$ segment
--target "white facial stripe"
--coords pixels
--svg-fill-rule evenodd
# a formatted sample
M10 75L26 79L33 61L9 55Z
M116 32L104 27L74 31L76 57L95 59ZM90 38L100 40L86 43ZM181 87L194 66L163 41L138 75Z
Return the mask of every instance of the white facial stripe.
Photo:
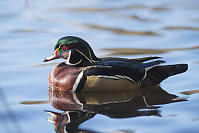
M94 61L92 58L91 54L90 49L88 49L90 57L91 60Z
M92 56L90 60L85 54L80 51L76 49L79 53L80 53L88 60L92 63L95 62L99 62L94 60L93 61ZM90 49L89 52L89 53L91 57Z
M71 51L69 51L69 54L67 59L66 60L66 64L70 64L69 60L70 60L71 55Z
M82 61L82 59L80 60L76 63L73 64L71 63L67 60L66 59L66 64L71 65L77 65L81 63Z
M90 57L93 62L98 62L100 61L96 61L92 59L92 54L91 56L90 48L89 51Z
M75 92L83 76L83 71L81 71L77 77L74 85L73 84L73 88L72 91Z
M92 63L93 63L89 58L80 51L76 49L79 53L80 53L88 60Z
M67 60L66 58L66 64L71 65L77 65L81 63L82 61L82 59L78 61L79 62L72 64L71 62L70 64L71 52L70 50L69 53Z

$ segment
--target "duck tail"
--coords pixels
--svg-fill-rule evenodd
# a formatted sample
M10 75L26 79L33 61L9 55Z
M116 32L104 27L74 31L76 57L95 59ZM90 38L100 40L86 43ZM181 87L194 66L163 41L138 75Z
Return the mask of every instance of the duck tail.
M148 69L147 76L142 82L143 82L143 86L151 86L160 84L162 81L170 76L171 76L182 73L186 71L187 71L188 67L188 64L177 64L173 65L169 65L161 66L157 66L149 70Z

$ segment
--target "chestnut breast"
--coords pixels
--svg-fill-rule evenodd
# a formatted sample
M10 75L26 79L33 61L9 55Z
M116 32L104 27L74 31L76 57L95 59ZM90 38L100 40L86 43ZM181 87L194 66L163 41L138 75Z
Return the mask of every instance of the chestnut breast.
M56 90L65 91L72 90L76 80L78 76L81 71L81 67L78 67L67 65L65 63L61 63L55 67L51 72L49 76L49 83L50 87L52 90Z

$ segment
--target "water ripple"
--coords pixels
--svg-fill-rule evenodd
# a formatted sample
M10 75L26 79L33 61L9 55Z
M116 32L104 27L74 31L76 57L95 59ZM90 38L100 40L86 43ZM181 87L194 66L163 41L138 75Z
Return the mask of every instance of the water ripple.
M189 50L199 49L199 46L193 46L195 47L182 48L166 49L135 49L119 48L111 48L101 49L104 51L108 51L112 53L108 54L109 55L138 55L153 54L158 54L165 53L173 51Z
M14 29L16 30L12 30L11 32L16 33L49 33L49 31L48 30L40 29Z
M141 10L146 9L157 11L165 11L169 10L169 8L160 6L152 7L142 4L143 5L130 5L126 6L114 7L110 7L106 8L102 7L101 8L85 7L83 8L79 7L81 8L76 8L70 9L70 11L75 12L108 12L115 11L126 10L139 9L143 9ZM66 9L62 9L62 11L64 10Z
M170 27L166 27L162 29L173 30L188 30L195 31L199 31L199 27L193 27L179 26L168 26Z
M199 90L190 90L192 91L188 91L180 92L185 95L190 95L199 93Z
M110 31L117 34L124 34L129 35L144 36L159 36L159 34L152 31L136 31L130 30L119 28L115 28L102 26L94 24L84 24L85 27L92 29L94 29L106 31Z

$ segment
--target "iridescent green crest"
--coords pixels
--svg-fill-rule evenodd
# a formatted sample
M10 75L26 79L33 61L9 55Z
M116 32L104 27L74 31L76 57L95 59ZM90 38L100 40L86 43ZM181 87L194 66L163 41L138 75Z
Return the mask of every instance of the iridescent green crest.
M63 45L69 44L67 45L78 43L83 43L83 40L77 37L69 36L65 37L64 37L58 40L54 48L55 51L56 49L61 47Z

